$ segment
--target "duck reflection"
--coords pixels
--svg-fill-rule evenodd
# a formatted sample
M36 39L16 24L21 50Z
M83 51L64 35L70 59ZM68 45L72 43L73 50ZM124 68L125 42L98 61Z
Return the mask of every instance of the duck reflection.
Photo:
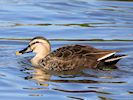
M65 72L48 71L44 71L42 68L38 68L34 67L31 69L29 70L35 70L30 72L30 76L25 77L25 79L30 80L30 79L35 80L40 83L43 83L48 81L53 82L69 82L67 83L73 82L77 82L73 80L68 80L68 81L64 79L68 78L72 78L77 77L83 75L85 75L85 73L84 73L80 70L76 70L75 72L75 70L67 72L63 71ZM57 76L61 78L57 80L51 79L52 75L53 76ZM92 75L87 75L90 76L94 76ZM27 68L26 70L28 70Z
M44 71L44 70L40 68L35 68L35 66L27 77L25 77L25 79L30 80L34 80L36 81L38 85L45 86L50 86L46 83L48 82L63 83L115 83L113 84L126 83L122 81L115 82L117 81L113 82L114 81L103 81L102 79L104 78L108 79L112 79L116 77L110 76L105 76L107 77L103 76L99 76L87 74L83 73L81 70L75 71L74 70L69 72L70 73L66 72L61 72L63 73L59 72L52 72ZM75 80L75 77L84 77L84 78L86 77L87 79L83 79ZM95 80L91 79L91 80L88 79L89 77L92 78L102 78L100 79L102 80L97 80L93 79ZM58 79L52 79L52 76L58 76Z
M37 68L27 69L27 68L24 70L22 71L27 73L26 71L29 70L31 71L28 71L28 76L25 77L26 80L36 80L34 81L38 84L36 85L45 86L49 86L49 84L47 83L50 79L52 75L49 73L45 71L44 72L41 68Z

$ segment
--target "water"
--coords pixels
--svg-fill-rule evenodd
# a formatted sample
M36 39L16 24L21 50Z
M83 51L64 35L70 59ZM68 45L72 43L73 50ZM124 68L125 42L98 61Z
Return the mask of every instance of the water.
M37 100L51 100L55 99L60 100L133 100L133 61L132 63L133 57L133 4L132 0L35 0L0 0L0 65L0 100L24 100L28 99ZM116 49L121 50L123 54L129 55L129 57L123 59L118 63L119 69L110 71L101 71L97 70L87 69L82 72L74 73L69 73L69 75L64 75L57 73L46 73L39 69L32 67L29 61L30 57L34 54L30 54L21 56L16 56L15 52L23 48L28 44L26 38L31 38L35 36L43 36L51 40L55 39L55 41L51 41L53 51L54 50L61 46L68 44L86 44L91 45L98 48L107 49ZM63 41L66 39L80 39L84 40L93 39L103 39L106 41ZM118 39L117 42L113 40Z

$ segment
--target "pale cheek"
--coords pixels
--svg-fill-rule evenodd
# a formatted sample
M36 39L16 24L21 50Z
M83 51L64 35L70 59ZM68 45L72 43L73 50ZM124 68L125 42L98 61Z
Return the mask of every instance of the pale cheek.
M33 52L37 53L41 53L42 52L42 48L38 47L37 47L33 49Z

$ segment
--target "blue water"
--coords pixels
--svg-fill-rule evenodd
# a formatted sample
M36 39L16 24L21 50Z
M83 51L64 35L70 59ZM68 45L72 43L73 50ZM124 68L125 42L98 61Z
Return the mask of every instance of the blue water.
M25 38L25 34L27 38L28 37L32 37L38 35L42 35L46 37L47 38L95 38L114 39L132 39L133 33L132 35L133 27L133 2L126 2L126 0L122 2L121 1L101 0L47 0L36 0L38 1L32 0L0 0L0 27L1 37L13 37L21 37ZM88 24L85 26L81 27L82 24ZM78 24L76 25L68 25L70 24ZM71 37L70 36L70 34L74 34Z
M0 0L0 100L61 100L133 100L133 35L133 0ZM97 70L87 69L82 72L76 73L72 73L69 75L61 75L56 73L50 74L46 73L39 69L32 67L29 61L30 57L34 55L32 54L17 56L16 57L15 52L25 47L28 43L27 38L32 38L35 36L43 36L49 39L103 39L106 41L50 41L52 45L52 51L64 45L71 44L84 44L91 45L98 48L105 49L116 49L121 50L121 53L129 55L128 57L121 60L118 64L119 69L110 71L101 71ZM113 41L114 39L125 40L127 41Z

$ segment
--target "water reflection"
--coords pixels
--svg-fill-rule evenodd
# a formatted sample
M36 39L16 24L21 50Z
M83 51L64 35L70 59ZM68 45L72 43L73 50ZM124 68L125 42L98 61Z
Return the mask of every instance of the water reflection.
M48 73L39 68L34 68L34 73L33 71L32 75L25 77L26 80L35 80L38 85L44 86L48 86L50 85L44 82L46 82L50 80L51 76L52 75Z

